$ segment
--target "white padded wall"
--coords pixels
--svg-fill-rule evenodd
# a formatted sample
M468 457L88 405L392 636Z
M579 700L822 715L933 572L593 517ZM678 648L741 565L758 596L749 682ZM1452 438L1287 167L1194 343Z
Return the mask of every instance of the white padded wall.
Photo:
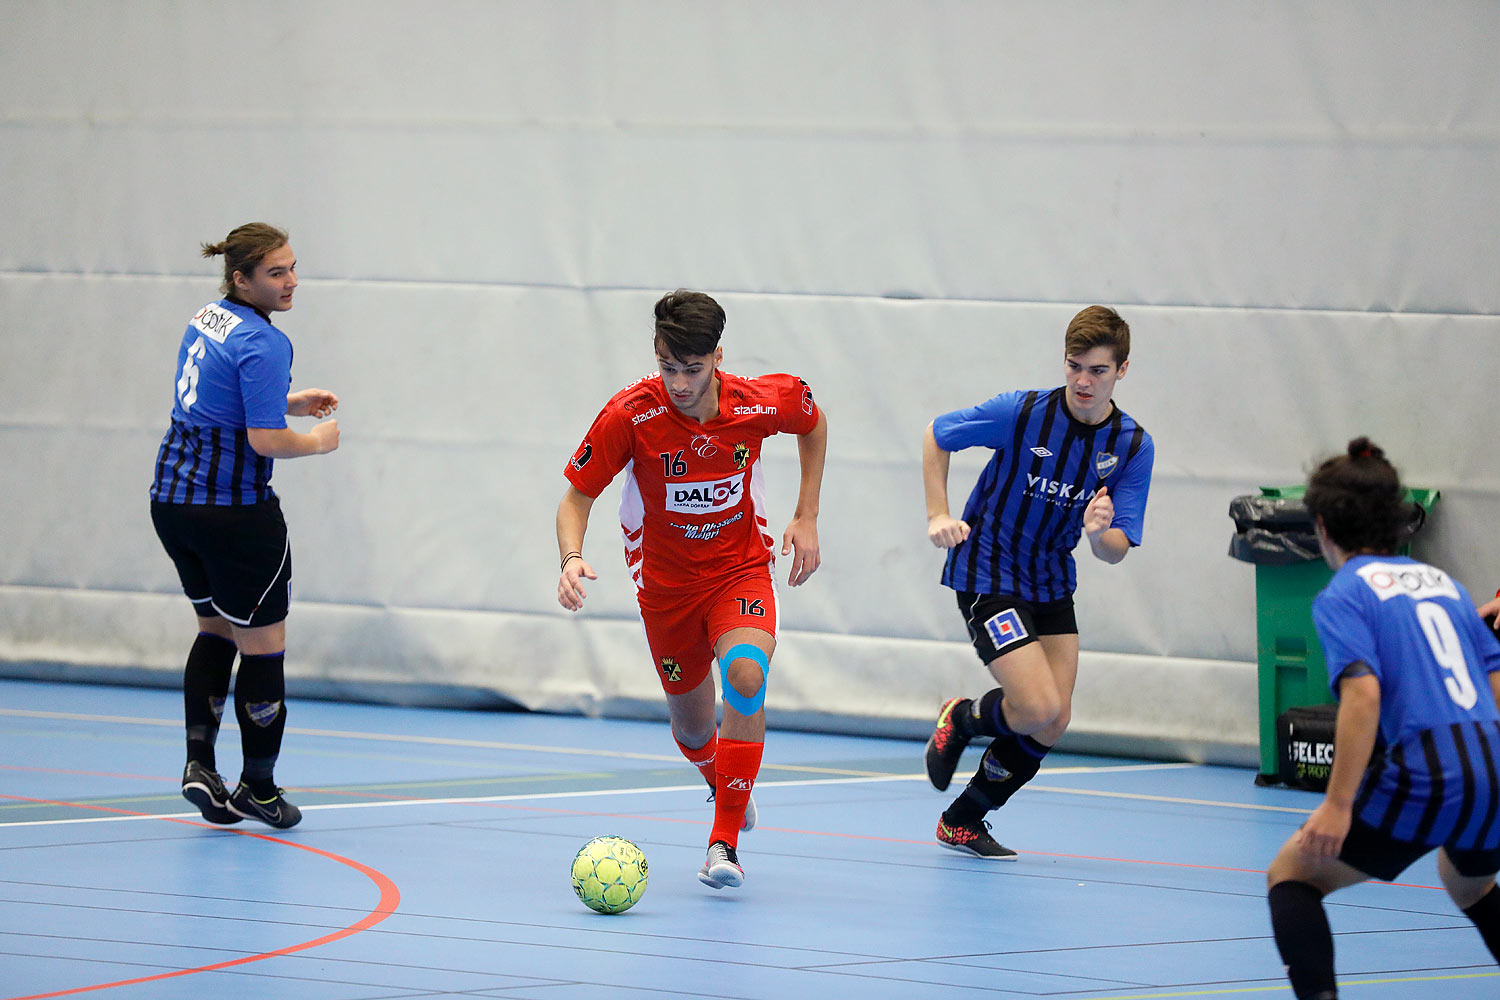
M0 451L6 482L0 553L0 661L10 673L167 677L178 668L192 622L145 515L150 463L166 420L176 339L218 282L195 248L254 218L289 228L305 282L285 327L297 346L295 381L339 391L344 444L335 456L279 463L275 481L292 523L295 571L289 671L309 691L599 711L659 711L612 520L618 487L596 506L587 549L602 574L581 617L557 609L552 521L564 462L606 396L650 367L650 303L677 285L710 290L727 306L726 368L746 374L790 369L812 383L832 422L821 529L826 565L806 588L782 591L784 632L768 706L782 722L918 732L944 695L983 688L923 529L919 435L932 415L1003 391L1060 382L1061 329L1082 304L1116 304L1136 331L1132 367L1116 398L1156 436L1158 460L1144 547L1116 568L1080 558L1083 664L1075 731L1235 756L1255 741L1253 569L1226 558L1231 496L1302 478L1310 462L1360 432L1381 440L1412 482L1445 495L1419 550L1480 592L1500 581L1500 478L1490 445L1500 290L1493 278L1500 92L1488 41L1500 33L1500 9L1488 3L957 3L427 3L170 3L6 3L0 45ZM796 488L796 449L789 439L767 448L773 512L785 523ZM983 456L954 458L953 503L959 507Z

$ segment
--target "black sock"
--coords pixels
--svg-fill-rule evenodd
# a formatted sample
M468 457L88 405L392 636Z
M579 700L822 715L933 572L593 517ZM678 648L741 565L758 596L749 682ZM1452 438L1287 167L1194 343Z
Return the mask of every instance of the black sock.
M1334 1000L1336 993L1334 969L1334 944L1322 901L1324 894L1307 882L1285 881L1270 887L1268 898L1274 937L1295 994L1301 1000Z
M943 821L951 826L968 826L979 822L990 810L988 803L973 792L972 788L966 788L942 814Z
M1463 911L1476 926L1493 957L1500 961L1500 887L1492 886L1488 893L1477 902Z
M281 745L286 719L284 669L284 653L261 655L242 655L235 685L235 708L241 731L243 758L242 780L258 798L268 798L276 793L273 772Z
M1001 707L1003 699L1003 688L996 687L983 696L969 703L968 711L964 713L962 723L966 735L970 737L977 735L987 736L992 738L1016 735L1005 721Z
M230 680L237 649L233 641L208 632L200 632L189 652L184 672L184 704L188 760L199 762L211 770L216 769L215 744L230 685Z
M1027 736L1012 736L995 738L986 750L975 775L961 794L944 813L944 819L952 825L968 825L978 821L987 813L1003 806L1014 793L1032 779L1050 748Z

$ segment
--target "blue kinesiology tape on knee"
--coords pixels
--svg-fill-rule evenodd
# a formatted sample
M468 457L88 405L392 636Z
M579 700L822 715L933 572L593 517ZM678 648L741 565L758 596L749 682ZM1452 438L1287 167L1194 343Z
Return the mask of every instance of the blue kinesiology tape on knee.
M766 653L758 647L748 643L741 643L731 648L720 658L719 662L723 683L723 701L741 714L747 716L754 716L763 706L766 690L765 680L769 671L769 659ZM728 677L728 667L735 659L750 659L758 665L762 672L762 682L754 695L747 697L734 688Z

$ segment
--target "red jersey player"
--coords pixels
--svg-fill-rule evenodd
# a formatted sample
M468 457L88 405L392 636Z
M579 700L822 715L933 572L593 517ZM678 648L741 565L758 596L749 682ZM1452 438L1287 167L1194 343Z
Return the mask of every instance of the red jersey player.
M557 598L565 609L579 611L586 595L581 580L598 578L581 551L593 501L621 470L627 471L620 511L626 558L653 660L666 695L673 736L686 759L697 767L714 791L715 814L706 861L697 877L715 889L742 885L744 874L736 853L739 831L753 827L756 815L750 794L760 766L765 735L764 698L769 664L776 642L777 596L773 578L775 539L768 529L760 457L762 440L781 431L798 435L801 482L796 510L782 537L781 555L793 555L788 584L798 587L820 565L817 518L827 432L827 422L804 381L784 373L745 379L719 370L725 312L709 295L679 289L656 302L654 344L659 370L618 391L602 409L564 472L570 484L557 510L557 534L562 565ZM722 731L716 731L715 659L724 678Z

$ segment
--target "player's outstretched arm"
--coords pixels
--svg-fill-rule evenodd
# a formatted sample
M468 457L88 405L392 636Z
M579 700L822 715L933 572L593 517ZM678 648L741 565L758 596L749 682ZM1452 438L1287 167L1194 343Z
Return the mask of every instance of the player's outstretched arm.
M332 419L316 425L307 433L301 433L289 428L246 428L248 443L257 454L267 458L282 459L330 453L339 447L339 435L338 420Z
M594 500L570 484L559 505L556 518L556 530L559 549L560 575L558 586L558 599L561 606L575 612L582 608L586 592L581 583L582 579L594 580L598 577L581 553L590 513Z
M316 388L309 388L287 395L286 414L292 416L311 416L319 418L329 416L338 409L339 401L337 395L330 391Z
M1374 749L1379 725L1381 697L1379 682L1372 672L1344 678L1339 683L1340 704L1336 724L1334 758L1324 798L1295 836L1299 847L1306 855L1316 858L1333 858L1337 856L1351 825L1354 799Z
M1101 487L1086 508L1084 518L1084 529L1094 555L1109 564L1116 564L1123 560L1131 548L1130 542L1123 530L1112 527L1114 515L1113 499L1109 496L1106 488Z
M819 511L821 486L826 456L827 426L826 411L820 409L817 422L812 430L798 437L799 462L801 475L798 500L795 512L783 536L782 556L794 555L788 581L790 586L799 586L817 570L821 562L817 522Z
M923 473L927 512L929 540L937 547L951 549L967 539L971 528L965 521L955 519L950 515L947 485L951 453L942 448L936 441L932 423L928 424L925 433L923 447Z

